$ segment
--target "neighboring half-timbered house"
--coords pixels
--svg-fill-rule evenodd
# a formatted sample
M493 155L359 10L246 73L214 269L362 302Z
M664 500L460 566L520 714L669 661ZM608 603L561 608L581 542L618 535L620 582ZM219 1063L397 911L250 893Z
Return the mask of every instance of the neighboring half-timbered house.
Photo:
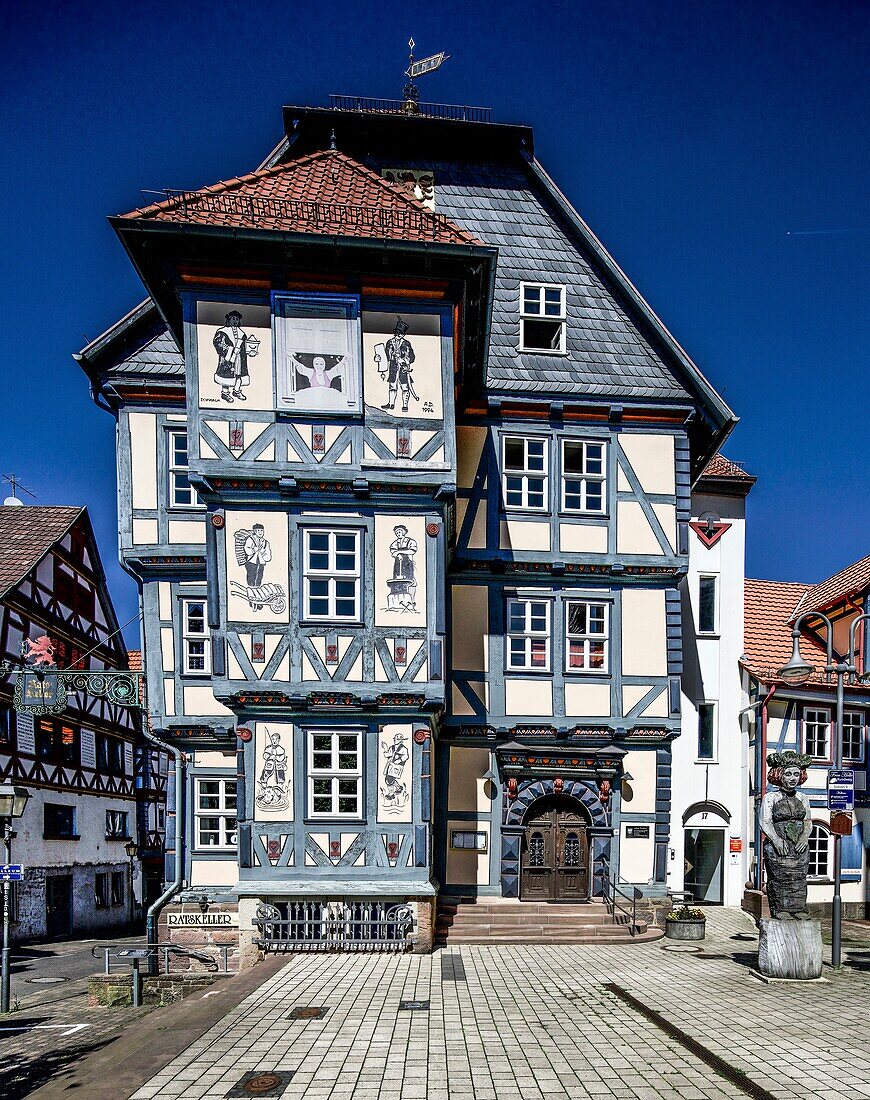
M81 691L69 694L62 713L34 716L14 711L15 673L0 680L0 781L26 786L30 794L23 819L16 820L13 858L27 867L23 883L16 884L12 934L18 939L54 938L118 927L131 920L130 863L125 853L125 842L137 836L137 769L151 769L148 750L140 745L139 711ZM4 662L20 663L25 642L48 637L57 667L94 673L128 667L128 659L111 601L87 510L77 507L7 506L0 508L0 653ZM163 848L156 827L149 840L153 848ZM136 896L141 896L136 868Z
M437 117L350 104L329 109L285 108L286 140L258 171L195 193L167 193L164 201L111 220L152 297L79 355L98 401L118 417L121 556L142 587L149 708L152 727L188 753L186 810L174 828L188 897L206 897L242 925L242 946L251 945L258 908L261 937L318 937L328 902L342 905L344 938L392 937L407 906L421 949L431 944L435 895L594 902L621 879L659 897L666 886L672 740L680 733L681 617L679 582L687 574L691 484L732 427L734 415L659 321L534 157L532 130L445 109Z

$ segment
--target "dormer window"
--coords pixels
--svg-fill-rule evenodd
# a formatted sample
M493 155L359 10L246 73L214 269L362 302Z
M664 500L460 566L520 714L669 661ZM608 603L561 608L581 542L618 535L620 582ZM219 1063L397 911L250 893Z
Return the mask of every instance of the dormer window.
M543 354L564 354L566 321L565 304L565 286L553 284L520 283L520 351Z

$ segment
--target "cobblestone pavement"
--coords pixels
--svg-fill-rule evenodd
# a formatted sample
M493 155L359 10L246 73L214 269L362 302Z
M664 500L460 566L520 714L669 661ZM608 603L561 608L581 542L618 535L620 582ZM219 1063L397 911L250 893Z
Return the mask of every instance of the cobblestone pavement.
M462 946L427 956L345 955L293 956L284 968L135 1093L136 1100L226 1096L247 1072L292 1071L283 1100L487 1100L573 1098L704 1100L813 1098L817 1100L866 1100L870 1093L870 1057L863 1008L870 993L870 945L860 924L847 928L846 969L836 974L827 969L828 982L796 985L765 984L750 974L757 942L753 922L738 910L708 910L708 937L699 950L665 940L634 946ZM328 1006L324 1019L289 1020L296 1006ZM429 1010L401 1010L402 999L430 1001Z

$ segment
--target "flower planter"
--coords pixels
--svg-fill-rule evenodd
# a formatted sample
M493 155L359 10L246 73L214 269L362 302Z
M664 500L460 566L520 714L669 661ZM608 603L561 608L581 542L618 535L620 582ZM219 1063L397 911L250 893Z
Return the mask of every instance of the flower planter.
M686 941L699 941L705 939L705 919L688 919L682 920L666 919L665 934L667 938Z

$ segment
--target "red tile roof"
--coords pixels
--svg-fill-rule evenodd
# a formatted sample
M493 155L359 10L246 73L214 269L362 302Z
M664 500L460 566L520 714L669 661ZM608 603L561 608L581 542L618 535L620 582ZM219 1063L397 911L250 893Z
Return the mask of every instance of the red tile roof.
M140 650L136 650L127 652L129 671L142 671L143 667L142 660L142 654Z
M755 481L755 479L737 464L720 453L716 453L711 459L702 472L701 477L716 477Z
M48 506L0 506L0 599L22 580L56 542L64 536L84 510L80 507Z
M746 578L745 582L744 609L744 650L743 665L758 678L771 681L778 680L777 672L790 658L792 651L791 620L795 609L809 587L805 584L753 579ZM803 657L817 667L824 664L825 651L806 638L801 638L800 649Z
M275 167L263 169L192 192L175 192L168 200L124 214L122 219L159 221L268 230L307 234L459 244L478 244L477 239L442 215L430 211L405 188L386 180L338 150L324 150Z
M870 555L852 564L826 580L808 588L804 599L796 610L796 615L808 611L822 611L846 598L863 592L870 587Z

